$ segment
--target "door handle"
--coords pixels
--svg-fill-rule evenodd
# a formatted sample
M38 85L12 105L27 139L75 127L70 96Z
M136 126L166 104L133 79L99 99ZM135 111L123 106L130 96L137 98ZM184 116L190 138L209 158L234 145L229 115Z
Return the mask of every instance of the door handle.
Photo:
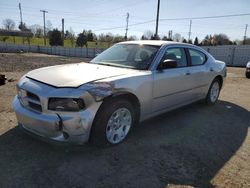
M190 75L191 73L190 72L186 72L186 75Z
M210 68L210 71L213 72L215 70L212 68Z

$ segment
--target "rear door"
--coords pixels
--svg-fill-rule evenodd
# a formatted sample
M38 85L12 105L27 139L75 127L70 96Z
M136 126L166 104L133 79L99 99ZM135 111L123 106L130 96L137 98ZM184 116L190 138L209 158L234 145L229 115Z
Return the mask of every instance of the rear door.
M195 86L193 89L193 92L197 98L204 95L207 91L206 92L208 85L211 83L209 83L211 72L213 71L211 68L211 71L207 62L207 56L202 52L198 50L191 48L186 48L188 56L190 67L189 72L190 70L190 76L194 82Z

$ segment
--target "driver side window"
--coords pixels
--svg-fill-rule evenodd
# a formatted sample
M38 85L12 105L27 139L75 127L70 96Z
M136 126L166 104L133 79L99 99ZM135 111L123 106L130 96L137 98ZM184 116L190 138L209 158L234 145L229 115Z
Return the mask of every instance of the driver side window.
M187 62L185 52L183 48L169 48L166 50L161 62L165 61L166 60L175 60L177 63L177 68L181 67L185 67L187 66Z

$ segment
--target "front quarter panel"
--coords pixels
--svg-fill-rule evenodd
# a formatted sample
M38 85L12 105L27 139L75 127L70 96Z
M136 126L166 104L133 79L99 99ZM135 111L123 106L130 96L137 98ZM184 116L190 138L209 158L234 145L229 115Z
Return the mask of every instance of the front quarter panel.
M153 86L152 79L152 72L150 71L137 71L139 72L131 75L122 76L118 76L120 77L106 79L99 81L99 83L106 82L110 83L112 86L112 91L110 95L114 95L117 93L130 93L136 96L140 103L141 111L141 117L143 120L143 117L147 114L151 112L152 98L152 84Z

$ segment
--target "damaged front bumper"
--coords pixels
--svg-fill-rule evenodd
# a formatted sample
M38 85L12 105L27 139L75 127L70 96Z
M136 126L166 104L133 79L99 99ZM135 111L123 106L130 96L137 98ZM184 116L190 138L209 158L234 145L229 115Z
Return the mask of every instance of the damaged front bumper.
M85 109L84 111L76 112L64 112L59 114L57 113L50 114L44 113L39 113L26 108L21 104L17 96L13 100L13 107L17 117L18 125L30 133L34 134L46 139L63 142L78 144L83 144L88 141L92 124L94 118L99 105L95 105L95 109Z

